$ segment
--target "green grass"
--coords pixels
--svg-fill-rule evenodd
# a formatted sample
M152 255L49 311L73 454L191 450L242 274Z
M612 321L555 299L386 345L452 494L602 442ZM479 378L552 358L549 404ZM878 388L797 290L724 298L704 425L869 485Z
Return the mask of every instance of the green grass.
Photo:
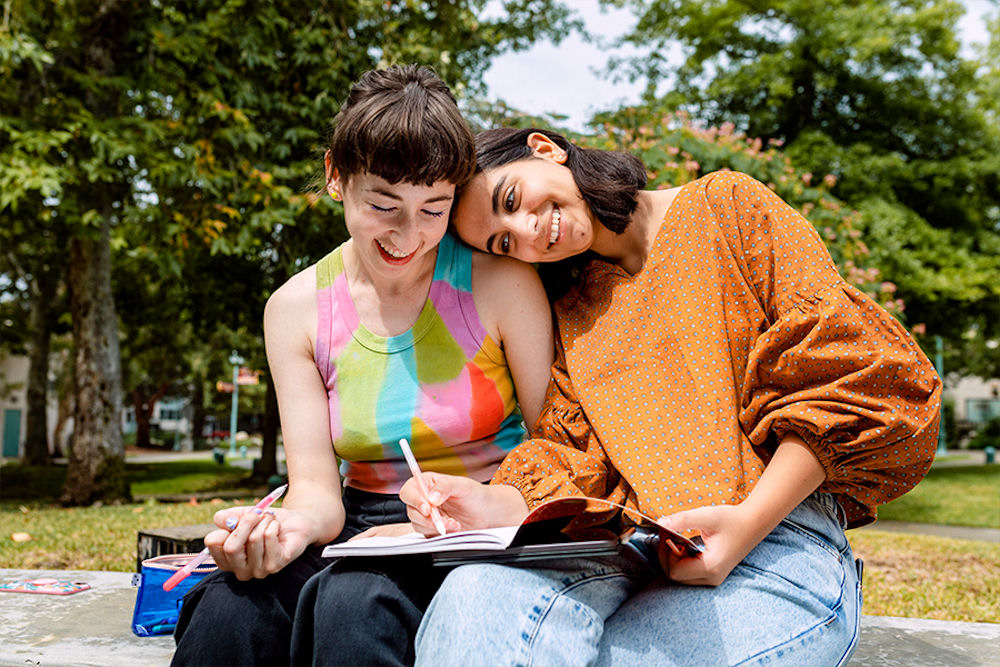
M170 526L211 523L214 512L228 506L251 503L261 489L247 485L248 471L242 468L198 460L157 463L126 463L126 473L133 495L142 496L160 495L167 496L219 492L245 492L245 498L237 501L212 500L205 502L163 503L152 500L141 503L73 508L62 508L52 503L60 491L66 472L65 466L35 467L7 465L0 468L0 525L4 526L0 540L0 566L36 569L71 569L135 571L137 531ZM26 533L31 539L21 542L14 541L11 536L16 533Z
M159 463L126 463L126 478L133 494L138 496L245 490L252 496L255 489L246 486L245 481L250 474L247 470L233 466L217 464L213 461L190 460ZM66 466L24 466L13 464L0 467L0 504L34 502L52 502L59 494L66 475Z
M1000 544L929 536L885 532L873 529L847 531L856 556L861 556L865 564L863 588L864 614L996 623L1000 618Z
M215 500L196 504L147 502L140 504L78 508L24 505L17 507L0 509L0 522L4 527L0 540L0 565L7 568L104 570L109 571L134 571L136 563L137 532L169 526L211 523L213 514L219 509L253 502L252 495L241 501ZM16 542L10 537L16 533L25 533L31 537L28 541Z
M1000 464L953 467L933 467L923 481L907 494L879 508L878 519L979 527L1000 528Z

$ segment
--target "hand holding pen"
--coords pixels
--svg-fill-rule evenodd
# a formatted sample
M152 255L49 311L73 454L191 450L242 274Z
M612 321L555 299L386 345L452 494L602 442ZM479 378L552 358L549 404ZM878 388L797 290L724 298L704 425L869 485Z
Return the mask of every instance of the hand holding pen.
M430 503L428 490L422 478L422 473L410 448L408 441L404 438L399 440L399 444L405 459L410 469L412 475L425 499ZM441 536L446 534L445 524L438 510L435 506L431 505L430 510L430 516L433 523Z
M210 556L210 550L206 547L194 558L186 565L171 576L163 585L163 591L169 591L186 578L201 564ZM280 498L287 489L287 483L276 488L255 504L253 509L263 511ZM231 518L227 520L226 525L229 530L233 530L238 522Z

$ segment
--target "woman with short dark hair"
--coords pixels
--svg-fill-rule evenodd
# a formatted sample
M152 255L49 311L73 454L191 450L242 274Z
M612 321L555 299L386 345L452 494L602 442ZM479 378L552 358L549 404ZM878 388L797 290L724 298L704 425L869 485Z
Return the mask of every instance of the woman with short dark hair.
M552 358L551 317L538 277L524 264L474 252L446 233L455 190L471 177L474 166L474 141L447 86L427 67L397 66L366 73L353 87L338 116L325 159L325 192L342 203L349 240L286 282L269 298L264 315L265 344L278 401L290 488L280 509L263 512L246 507L223 510L214 515L218 529L204 539L219 568L186 594L176 632L175 665L311 664L402 665L413 663L412 639L424 610L445 573L419 558L375 562L331 561L320 556L323 545L358 537L412 533L397 492L410 473L399 442L406 438L423 469L462 476L479 483L489 480L506 453L524 438L522 419L531 425L538 416Z

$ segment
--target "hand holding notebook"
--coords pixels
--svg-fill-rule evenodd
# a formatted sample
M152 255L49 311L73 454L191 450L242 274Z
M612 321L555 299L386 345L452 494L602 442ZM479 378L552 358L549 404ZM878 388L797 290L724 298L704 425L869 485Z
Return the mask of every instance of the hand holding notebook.
M622 510L650 526L656 539L666 540L669 548L677 555L693 556L703 551L703 544L698 536L687 537L658 525L649 517L602 499L579 497L553 499L537 507L518 525L453 532L445 535L425 536L417 533L396 537L374 537L328 546L324 549L323 557L408 555L426 553L434 554L435 564L455 564L469 560L519 561L546 558L609 555L617 551L620 539L631 538L632 530L621 536L602 529L602 539L573 541L561 530L586 511Z

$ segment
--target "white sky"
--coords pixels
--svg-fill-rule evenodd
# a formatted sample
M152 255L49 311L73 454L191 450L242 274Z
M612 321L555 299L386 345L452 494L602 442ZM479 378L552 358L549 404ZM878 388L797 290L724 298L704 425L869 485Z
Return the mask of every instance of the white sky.
M615 108L625 103L635 103L638 99L642 86L625 81L615 81L599 72L605 67L609 53L598 46L586 43L577 35L570 35L558 46L548 43L539 44L527 51L507 54L497 58L484 77L492 99L502 99L513 107L532 114L550 112L568 115L566 125L571 129L582 130L585 122L594 112ZM568 4L577 9L590 31L607 38L614 38L625 32L634 21L631 13L625 10L600 8L596 0L571 0ZM995 0L963 0L968 10L959 23L959 30L965 45L986 42L985 15L998 9Z

